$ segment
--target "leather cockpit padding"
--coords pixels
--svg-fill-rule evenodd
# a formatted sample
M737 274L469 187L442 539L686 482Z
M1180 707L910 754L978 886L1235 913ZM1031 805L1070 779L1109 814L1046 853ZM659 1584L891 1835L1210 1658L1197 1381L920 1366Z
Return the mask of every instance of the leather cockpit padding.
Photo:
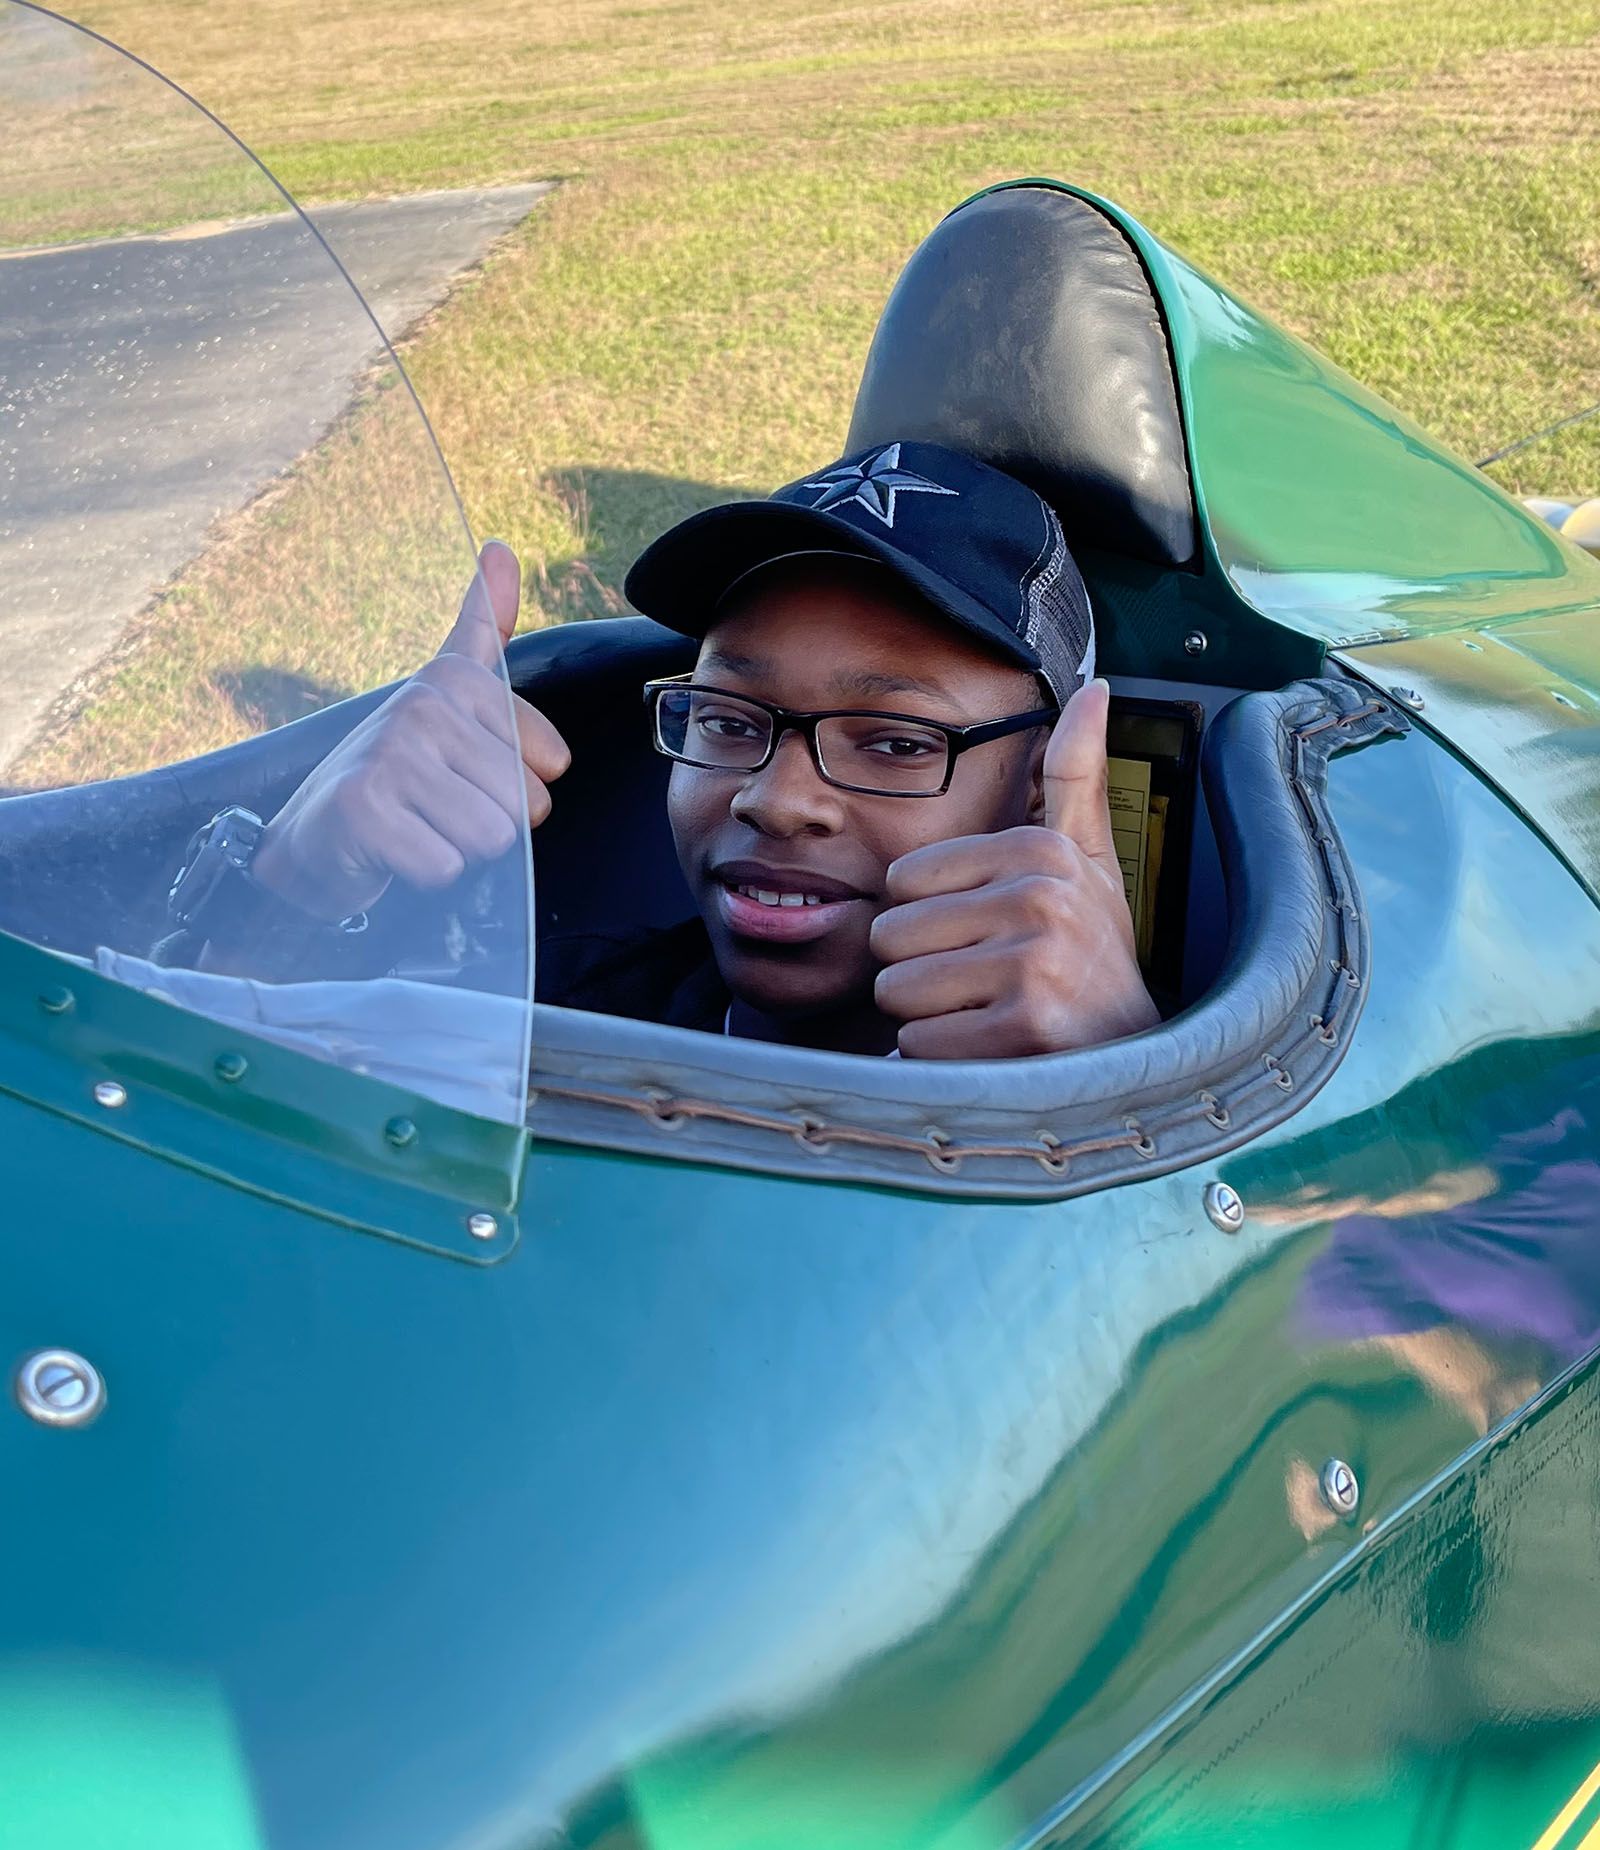
M928 440L972 454L1025 480L1057 508L1070 542L1169 566L1189 565L1197 553L1196 522L1186 447L1164 322L1148 274L1132 243L1104 212L1077 196L1041 185L1017 185L981 195L944 219L914 253L893 290L871 345L849 432L846 451L896 440Z

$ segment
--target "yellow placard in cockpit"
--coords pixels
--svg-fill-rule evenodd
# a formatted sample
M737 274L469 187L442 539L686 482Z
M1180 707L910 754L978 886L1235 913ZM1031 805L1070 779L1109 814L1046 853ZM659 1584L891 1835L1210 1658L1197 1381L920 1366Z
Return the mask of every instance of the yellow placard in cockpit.
M1114 843L1135 928L1136 942L1142 949L1149 943L1150 923L1148 917L1151 885L1148 864L1151 798L1151 768L1147 761L1112 757L1108 759L1108 793Z

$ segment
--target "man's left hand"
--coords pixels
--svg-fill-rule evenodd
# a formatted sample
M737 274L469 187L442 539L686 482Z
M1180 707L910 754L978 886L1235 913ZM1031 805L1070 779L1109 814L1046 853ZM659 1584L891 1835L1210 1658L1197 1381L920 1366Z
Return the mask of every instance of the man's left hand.
M1137 967L1133 926L1112 835L1107 795L1106 727L1110 688L1093 680L1070 698L1048 743L1043 766L1043 823L932 844L900 857L887 871L889 906L872 924L871 948L883 964L874 992L879 1009L900 1021L899 1050L907 1058L987 1059L1037 1055L1103 1043L1152 1027L1160 1019Z

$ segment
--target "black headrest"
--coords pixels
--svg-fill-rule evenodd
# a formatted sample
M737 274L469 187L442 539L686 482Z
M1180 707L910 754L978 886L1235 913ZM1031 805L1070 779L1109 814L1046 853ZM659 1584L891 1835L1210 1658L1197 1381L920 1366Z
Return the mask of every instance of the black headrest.
M1070 541L1165 565L1186 565L1197 553L1194 506L1167 337L1149 278L1132 243L1103 212L1078 197L1042 186L1017 186L982 195L945 218L914 253L895 287L873 338L850 429L846 452L902 438L935 441L971 454L1025 480L1058 510Z

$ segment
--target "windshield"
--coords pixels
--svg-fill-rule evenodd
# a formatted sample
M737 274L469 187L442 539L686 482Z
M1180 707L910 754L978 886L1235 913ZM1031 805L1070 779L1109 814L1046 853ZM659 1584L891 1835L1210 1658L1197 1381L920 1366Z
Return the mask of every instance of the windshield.
M18 0L0 0L0 556L0 928L190 1009L506 1122L523 1115L532 969L528 779L502 652L518 608L515 564L503 551L478 570L470 534L425 419L369 308L305 218L229 132L160 77L92 35Z

